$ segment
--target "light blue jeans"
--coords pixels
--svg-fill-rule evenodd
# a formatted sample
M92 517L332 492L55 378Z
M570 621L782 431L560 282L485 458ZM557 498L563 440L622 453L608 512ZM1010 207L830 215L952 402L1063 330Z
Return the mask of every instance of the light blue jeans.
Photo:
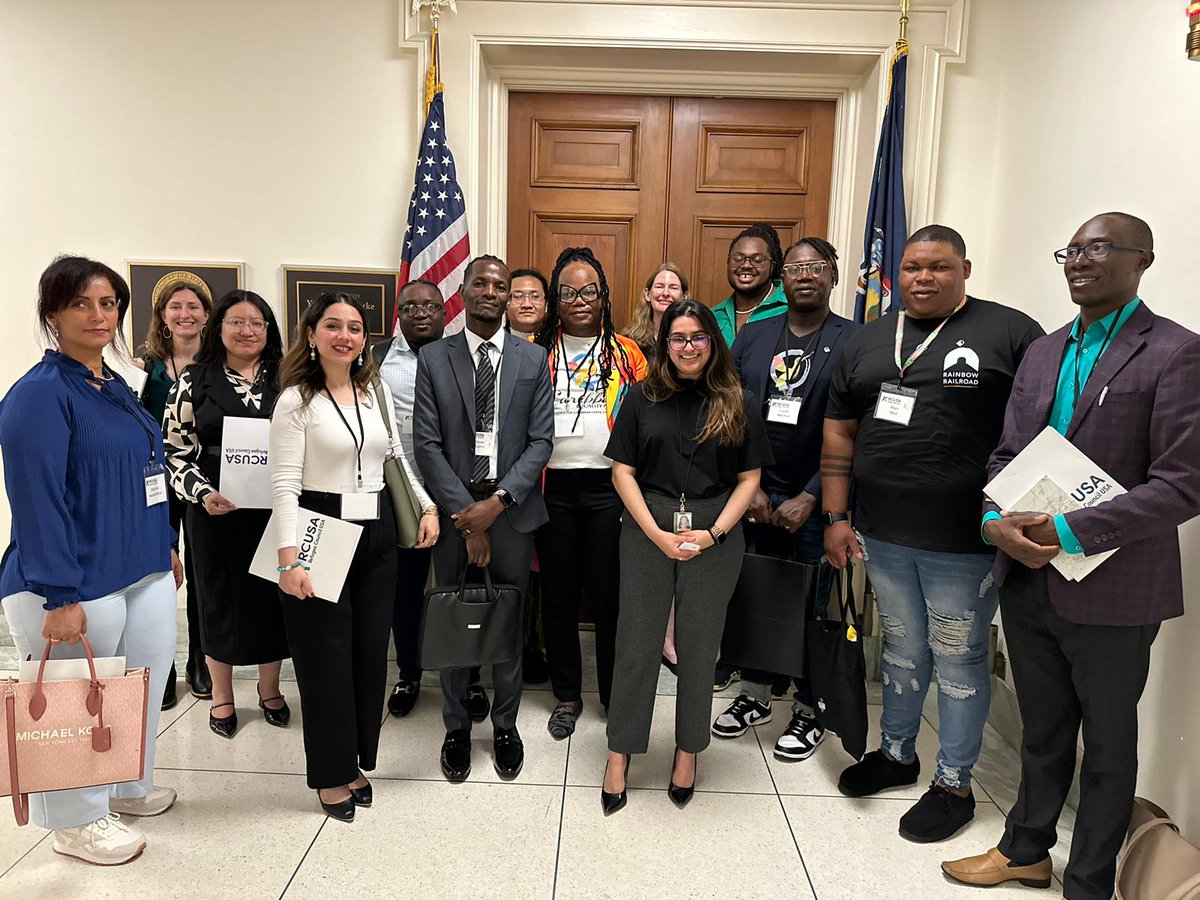
M155 573L118 592L82 603L87 617L87 637L96 656L125 656L128 668L149 667L146 742L144 777L141 781L29 795L31 822L46 829L78 827L108 815L110 797L130 799L147 796L153 785L154 752L161 701L176 648L176 590L172 573ZM40 658L46 645L42 633L45 599L28 591L5 597L1 603L20 658ZM55 659L82 658L86 655L81 644L56 646L52 655Z
M990 702L990 675L988 668L989 633L999 600L990 573L995 553L967 554L919 550L864 536L867 572L876 593L883 637L883 684L882 751L899 762L914 757L923 704L933 673L937 674L940 748L934 779L950 788L969 788L972 768L978 758Z

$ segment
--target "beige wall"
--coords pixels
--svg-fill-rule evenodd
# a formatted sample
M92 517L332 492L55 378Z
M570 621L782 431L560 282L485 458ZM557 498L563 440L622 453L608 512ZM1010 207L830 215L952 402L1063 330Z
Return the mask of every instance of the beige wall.
M249 287L276 301L280 263L393 266L410 185L417 125L417 56L401 48L401 0L261 0L254 2L7 0L0 4L0 344L0 385L10 384L36 358L31 311L37 275L54 254L71 249L121 265L128 258L244 259ZM1145 0L1133 16L1123 0L971 0L967 65L948 68L933 216L963 230L975 261L974 292L1026 309L1050 328L1073 315L1059 272L1049 256L1090 213L1121 207L1145 216L1157 230L1159 259L1143 285L1153 309L1200 330L1195 287L1195 147L1200 146L1200 65L1185 62L1183 0ZM1195 840L1200 837L1200 711L1200 668L1190 662L1200 641L1200 617L1194 615L1163 628L1143 711L1143 790L1176 812ZM489 142L462 110L477 81L451 87L456 149L468 183L484 179ZM518 36L560 13L549 4L487 2L489 17L505 11L507 32ZM712 33L721 41L742 31L709 28L701 10L669 19L680 40ZM910 132L933 122L915 114L914 80L932 64L924 51L910 62ZM817 26L832 21L851 0L814 7ZM880 7L864 15L864 44L874 45ZM1200 597L1200 571L1190 564L1187 590L1193 607ZM1191 560L1200 555L1200 527L1184 529ZM869 165L870 145L853 151L855 166ZM792 4L771 2L768 15L784 18ZM858 237L864 210L858 209L846 231ZM473 235L488 232L477 208ZM859 97L872 104L878 94L866 86Z

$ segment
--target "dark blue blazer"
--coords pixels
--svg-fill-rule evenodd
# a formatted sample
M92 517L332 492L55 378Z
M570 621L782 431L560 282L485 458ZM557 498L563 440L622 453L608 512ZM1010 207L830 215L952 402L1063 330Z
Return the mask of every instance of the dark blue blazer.
M788 482L793 497L805 490L817 497L819 507L821 496L820 461L825 411L831 382L842 350L860 325L831 312L824 323L807 384L805 398L796 427L801 432L801 451L790 458L776 459L772 468ZM767 398L771 364L788 322L787 314L747 323L739 332L731 349L744 386L757 398L761 409Z

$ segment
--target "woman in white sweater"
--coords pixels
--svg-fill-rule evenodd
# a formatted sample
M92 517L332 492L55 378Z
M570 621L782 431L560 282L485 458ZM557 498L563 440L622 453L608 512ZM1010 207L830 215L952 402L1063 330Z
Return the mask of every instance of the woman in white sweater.
M317 790L323 811L342 821L353 821L356 806L371 806L372 788L363 773L375 767L386 681L387 647L398 561L396 521L383 475L384 460L394 452L410 475L423 509L418 546L431 546L438 537L438 511L414 475L398 440L390 443L381 410L392 410L392 400L368 352L364 310L356 298L330 291L309 305L280 369L280 392L271 424L270 453L282 604L301 700L308 786ZM308 567L297 558L298 507L358 523L363 529L340 598L315 597Z

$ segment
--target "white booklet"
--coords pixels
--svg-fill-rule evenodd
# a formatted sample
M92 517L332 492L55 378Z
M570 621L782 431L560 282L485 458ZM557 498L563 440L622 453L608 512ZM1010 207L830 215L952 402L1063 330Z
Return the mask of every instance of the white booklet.
M316 597L334 603L338 601L362 532L362 526L310 511L300 507L297 519L297 546L299 559L311 567L309 574ZM250 566L249 573L279 584L276 517L272 516Z
M270 420L250 417L226 417L223 422L223 441L220 472L220 493L240 509L268 509L272 507L272 486L268 463Z
M998 474L984 489L986 495L1004 510L1043 512L1052 516L1094 506L1127 492L1119 483L1052 427L1047 427ZM1113 550L1088 557L1060 552L1050 563L1068 580L1080 581L1117 551Z

